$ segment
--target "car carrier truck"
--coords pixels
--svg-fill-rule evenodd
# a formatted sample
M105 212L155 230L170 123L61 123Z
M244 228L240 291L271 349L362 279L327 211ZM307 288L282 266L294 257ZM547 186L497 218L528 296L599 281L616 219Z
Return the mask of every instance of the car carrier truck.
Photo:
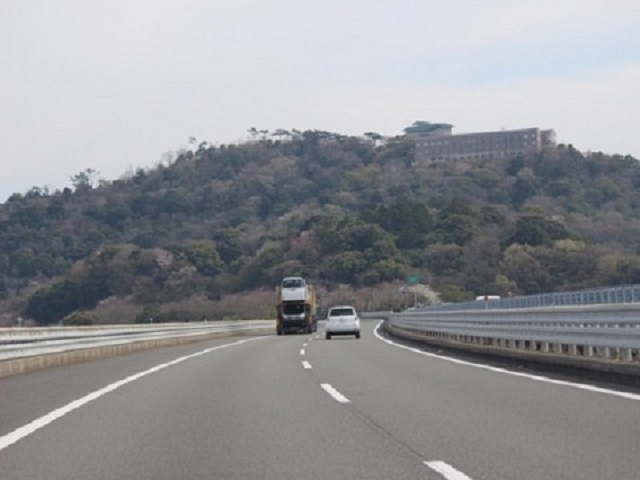
M285 277L276 289L277 334L282 335L293 332L310 333L317 331L317 320L316 316L317 310L316 297L314 288L305 281L302 277Z

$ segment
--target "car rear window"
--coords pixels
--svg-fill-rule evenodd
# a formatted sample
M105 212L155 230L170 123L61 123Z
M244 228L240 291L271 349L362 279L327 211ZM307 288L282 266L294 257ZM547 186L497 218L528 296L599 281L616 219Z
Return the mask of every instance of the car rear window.
M355 313L353 309L349 308L336 308L338 309L333 309L331 310L329 315L332 316L339 316L354 315Z

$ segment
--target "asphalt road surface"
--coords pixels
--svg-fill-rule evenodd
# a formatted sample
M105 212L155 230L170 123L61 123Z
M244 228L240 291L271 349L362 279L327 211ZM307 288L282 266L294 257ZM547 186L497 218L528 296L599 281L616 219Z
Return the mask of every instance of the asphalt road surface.
M545 378L442 358L390 343L376 334L377 321L363 321L363 338L340 337L325 341L321 324L318 334L228 338L148 351L0 379L0 480L196 479L371 479L528 480L532 479L631 480L640 478L640 395Z

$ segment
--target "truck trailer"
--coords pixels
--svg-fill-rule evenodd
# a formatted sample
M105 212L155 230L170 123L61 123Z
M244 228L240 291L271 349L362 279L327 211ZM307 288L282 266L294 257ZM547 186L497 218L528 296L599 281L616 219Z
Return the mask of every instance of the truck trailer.
M285 277L276 289L277 334L282 335L295 332L304 333L311 333L317 331L317 319L316 315L317 311L316 297L314 288L310 285L301 277Z

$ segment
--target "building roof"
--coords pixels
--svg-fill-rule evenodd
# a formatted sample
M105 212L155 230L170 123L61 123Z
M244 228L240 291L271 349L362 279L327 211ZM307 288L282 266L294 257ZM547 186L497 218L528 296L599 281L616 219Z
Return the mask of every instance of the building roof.
M404 129L403 131L407 134L422 134L431 132L440 129L449 129L453 128L453 125L444 123L432 123L424 121L415 121L411 126Z

